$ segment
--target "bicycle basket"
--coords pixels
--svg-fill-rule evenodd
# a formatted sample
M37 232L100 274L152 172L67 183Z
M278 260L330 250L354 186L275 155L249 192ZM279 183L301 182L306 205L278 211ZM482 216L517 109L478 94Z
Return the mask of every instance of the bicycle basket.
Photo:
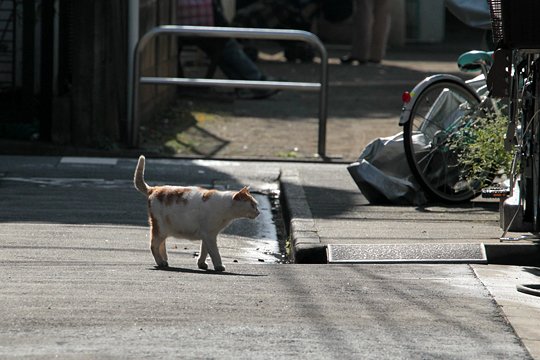
M493 38L494 42L500 47L523 49L527 48L534 49L540 49L540 22L537 17L540 13L540 1L536 0L489 0L491 15Z

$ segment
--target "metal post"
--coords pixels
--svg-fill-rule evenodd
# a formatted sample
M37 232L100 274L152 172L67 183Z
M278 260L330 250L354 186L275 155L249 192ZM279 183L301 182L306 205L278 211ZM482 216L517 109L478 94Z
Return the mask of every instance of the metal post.
M319 114L318 149L318 153L322 158L326 158L326 141L327 119L328 78L328 56L326 50L320 52L322 68L321 66L320 82L321 86L319 93Z
M139 36L139 15L140 5L139 0L128 0L128 13L127 50L128 54L127 65L128 66L127 71L127 118L126 131L127 135L126 138L129 143L132 144L133 138L133 111L137 109L137 107L133 106L134 96L134 90L135 82L138 82L138 78L134 76L134 69L136 68L134 62L138 57L136 52L136 48Z
M276 29L187 26L166 25L153 28L140 38L135 48L132 73L133 85L131 106L127 112L132 114L128 126L128 134L131 146L138 146L139 113L138 109L140 84L154 84L200 86L206 86L210 85L220 87L285 89L303 91L319 91L320 96L319 103L319 127L318 152L321 157L325 157L326 129L327 118L328 58L326 49L318 37L309 32L297 30ZM317 48L321 57L321 66L320 83L269 81L255 81L208 79L180 78L140 77L140 54L150 40L160 34L195 37L239 38L256 39L301 41L306 42Z

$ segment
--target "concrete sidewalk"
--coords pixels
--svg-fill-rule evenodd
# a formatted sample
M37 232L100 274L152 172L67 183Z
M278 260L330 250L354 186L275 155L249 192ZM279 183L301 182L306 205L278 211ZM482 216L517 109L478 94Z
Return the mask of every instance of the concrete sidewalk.
M515 287L521 284L540 284L540 272L537 267L540 262L540 254L537 244L525 241L505 243L499 241L502 231L499 226L498 202L478 198L469 204L450 206L435 204L420 207L406 206L372 205L362 196L344 165L326 165L322 166L302 166L285 171L281 178L286 203L289 209L293 245L297 261L320 263L327 261L327 247L333 245L347 245L353 249L355 245L406 244L422 246L429 244L485 244L489 264L472 264L466 265L486 289L496 302L502 314L510 323L534 358L540 358L540 333L538 326L540 319L540 298L518 292ZM421 261L406 266L413 272L422 268ZM389 269L395 267L400 261L388 265ZM435 268L442 269L446 265L435 265ZM371 265L355 265L364 268ZM455 269L464 267L456 264ZM512 232L511 236L521 236Z
M334 265L330 264L249 264L225 259L226 274L198 270L190 250L182 250L183 242L170 251L170 270L155 271L147 248L144 203L130 184L136 159L65 159L53 157L4 157L0 158L0 198L5 200L0 212L2 219L0 269L0 358L288 358L403 359L407 358L516 359L540 358L539 336L540 304L537 297L516 292L516 284L539 283L538 269L530 266L439 264ZM495 241L499 233L496 207L481 203L459 208L430 207L420 208L368 205L342 164L177 160L147 160L147 180L153 183L183 183L231 185L262 184L279 180L291 224L294 255L307 261L331 243L435 242L444 241L475 242ZM301 245L304 240L319 239L319 247Z

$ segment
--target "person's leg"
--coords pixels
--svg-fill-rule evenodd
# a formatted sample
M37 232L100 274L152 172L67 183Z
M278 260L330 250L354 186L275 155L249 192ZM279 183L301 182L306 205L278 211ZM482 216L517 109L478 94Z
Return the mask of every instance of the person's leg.
M236 40L232 39L229 39L224 46L219 63L220 68L227 77L231 79L244 80L263 80L264 75L248 56L244 52Z
M391 20L391 0L374 0L373 15L372 39L368 61L379 62L385 57L387 43L390 30Z
M216 39L211 38L207 39L199 39L196 41L197 45L206 53L208 57L215 61L226 76L231 79L242 80L260 80L264 77L262 73L252 61L244 52L236 40L232 39Z
M215 38L189 37L185 38L179 37L179 44L184 43L184 42L191 45L195 45L201 49L207 56L212 62L219 64L221 61L222 54L226 44L227 39L219 38Z
M208 40L219 40L222 42L204 42L204 46L199 46L210 56L218 56L218 65L223 72L229 79L240 80L267 80L267 78L243 51L237 41L233 39L205 39ZM272 96L280 91L273 89L249 89L241 88L236 91L238 97L246 99L263 99Z
M354 28L352 42L351 52L350 57L363 62L367 61L369 56L369 50L371 46L373 15L373 1L380 1L378 0L355 0L353 18L353 24Z

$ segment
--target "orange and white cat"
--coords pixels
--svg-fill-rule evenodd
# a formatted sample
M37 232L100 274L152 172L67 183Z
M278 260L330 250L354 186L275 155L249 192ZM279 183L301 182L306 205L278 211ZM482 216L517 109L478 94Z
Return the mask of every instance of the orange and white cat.
M237 192L227 191L209 190L192 186L150 186L144 181L145 156L140 156L135 170L134 179L135 188L146 196L148 200L148 210L150 229L150 248L158 267L168 267L168 261L166 246L166 239L170 236L192 240L201 240L200 253L197 262L199 268L208 269L206 260L208 253L213 263L215 271L225 271L217 244L217 235L234 220L240 218L247 218L254 219L259 215L258 204L246 187Z

